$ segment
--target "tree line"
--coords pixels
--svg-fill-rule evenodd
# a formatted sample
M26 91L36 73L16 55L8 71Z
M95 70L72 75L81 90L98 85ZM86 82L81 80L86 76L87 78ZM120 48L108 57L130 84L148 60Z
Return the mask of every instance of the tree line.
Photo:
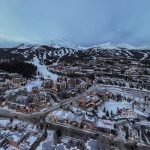
M1 62L0 65L0 70L7 71L5 72L12 73L17 73L22 75L23 77L28 78L34 77L36 75L37 67L32 64L22 61L16 60L12 60L8 62Z

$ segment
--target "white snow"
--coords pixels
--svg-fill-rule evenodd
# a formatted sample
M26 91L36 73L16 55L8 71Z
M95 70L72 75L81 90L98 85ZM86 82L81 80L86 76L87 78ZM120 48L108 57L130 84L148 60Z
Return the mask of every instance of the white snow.
M143 58L140 59L143 60L147 58L148 57L148 53L143 53L144 57L143 55Z
M33 80L35 81L30 81L25 85L25 89L26 88L28 92L32 91L33 86L34 87L36 87L40 88L42 83L42 81L40 80Z
M0 125L2 126L6 126L10 123L10 119L4 118L0 118ZM13 126L17 125L22 122L19 120L14 119L12 123Z
M35 141L36 141L38 137L32 135L28 137L26 141L31 144L29 145L32 146Z
M107 43L102 44L98 45L91 46L97 48L110 49L117 49L117 47L113 45L109 42Z
M97 117L101 117L105 116L105 113L103 111L99 110L97 114L99 116Z
M19 49L23 49L32 48L32 45L22 44L17 47Z
M103 120L105 119L101 120L103 119L98 119L97 122L96 126L99 127L103 128L114 129L114 123L112 121L108 120Z
M132 49L136 49L138 48L129 44L119 44L115 46L119 47L124 48L131 50ZM131 53L131 55L132 55L132 54Z
M129 109L130 108L130 104L126 102L118 102L108 101L110 102L106 102L104 106L107 112L107 109L110 113L112 111L115 115L117 111L117 107L119 109L124 109L122 108Z
M36 57L38 56L34 56L32 62L31 63L35 65L36 67L37 65L37 70L44 78L45 79L49 79L49 78L55 81L57 80L58 76L59 75L54 74L49 71L48 70L46 66L42 64L40 64L40 60Z
M5 95L8 96L11 94L11 95L15 95L15 93L20 91L24 89L23 87L21 88L20 88L8 90L5 92Z
M137 123L137 124L150 127L150 121L144 120L141 121Z
M40 150L42 150L42 145L46 142L50 141L53 146L54 142L54 131L50 130L47 131L48 134L46 139L40 143L40 145L35 149Z
M121 43L123 44L116 44L109 42L105 43L99 45L95 45L90 47L84 47L84 49L96 47L107 49L114 49L125 48L131 50L137 50L148 49L149 47L145 45L146 46L135 46L128 44L123 43L125 44Z
M44 61L47 57L46 58L46 53L44 53L43 57Z
M134 112L138 114L139 116L148 117L150 116L146 113L139 111L141 110L134 109Z

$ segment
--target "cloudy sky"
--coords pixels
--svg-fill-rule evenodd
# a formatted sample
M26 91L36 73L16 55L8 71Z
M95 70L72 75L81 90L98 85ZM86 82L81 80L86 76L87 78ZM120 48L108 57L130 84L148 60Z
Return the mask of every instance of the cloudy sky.
M0 0L0 40L23 42L28 42L43 43L47 42L51 40L60 40L69 41L75 44L83 46L90 46L96 44L100 44L108 42L115 43L126 43L134 45L150 45L150 0Z

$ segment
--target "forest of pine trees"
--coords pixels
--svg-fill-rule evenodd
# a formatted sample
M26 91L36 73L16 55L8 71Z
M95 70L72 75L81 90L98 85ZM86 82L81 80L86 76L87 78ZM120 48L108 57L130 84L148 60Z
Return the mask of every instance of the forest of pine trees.
M21 61L15 60L7 62L1 62L0 65L0 70L7 71L5 72L12 73L18 73L22 75L24 76L22 77L29 78L30 78L36 75L37 67L32 64Z

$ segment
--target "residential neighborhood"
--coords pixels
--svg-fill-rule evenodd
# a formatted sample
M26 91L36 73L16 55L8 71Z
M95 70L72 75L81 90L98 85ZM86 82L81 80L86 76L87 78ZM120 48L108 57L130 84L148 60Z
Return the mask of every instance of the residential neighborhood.
M150 0L0 0L0 150L150 150Z
M31 78L28 78L19 73L11 73L1 70L0 75L0 116L2 117L1 126L1 149L28 150L41 149L45 150L54 149L95 149L95 150L102 149L120 149L121 146L125 149L134 149L135 145L140 149L149 149L150 139L149 135L150 131L149 125L150 123L150 112L149 107L150 97L148 80L150 80L148 75L150 72L149 67L141 61L138 60L110 59L99 57L95 57L95 60L88 58L88 61L83 59L71 63L65 62L65 60L53 65L40 64L38 58L33 58L32 64L37 65L37 75ZM3 63L8 61L3 59ZM91 148L89 144L93 144Z

